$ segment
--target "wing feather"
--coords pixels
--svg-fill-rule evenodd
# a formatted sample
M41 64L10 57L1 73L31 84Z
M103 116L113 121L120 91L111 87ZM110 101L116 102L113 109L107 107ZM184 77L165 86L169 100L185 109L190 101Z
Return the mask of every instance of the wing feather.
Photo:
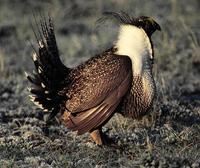
M119 103L120 103L122 97L125 95L129 88L132 74L130 71L125 77L125 78L119 85L116 89L109 93L107 97L98 105L97 106L85 111L78 113L75 115L71 113L68 118L67 123L66 121L66 126L70 129L74 131L78 131L78 134L83 134L83 133L91 131L99 127L100 126L111 117Z
M78 78L74 80L70 87L66 92L69 98L66 103L66 108L72 113L78 113L92 108L95 107L101 103L108 96L116 89L118 88L120 84L124 81L127 75L131 70L131 62L130 58L126 56L107 55L106 54L104 59L104 57L98 58L87 63L86 64L79 72L81 74Z

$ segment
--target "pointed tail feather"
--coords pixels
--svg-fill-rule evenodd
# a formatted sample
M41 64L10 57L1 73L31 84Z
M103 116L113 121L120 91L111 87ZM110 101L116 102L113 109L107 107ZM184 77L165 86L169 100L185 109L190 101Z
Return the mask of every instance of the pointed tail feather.
M35 71L31 74L24 72L31 85L28 89L31 94L31 100L37 105L45 111L51 112L49 119L53 118L55 115L63 109L61 104L66 98L59 95L58 92L63 89L66 84L65 81L69 73L70 69L63 65L60 59L56 41L53 24L51 17L49 17L47 22L47 18L41 15L40 26L35 18L36 26L36 31L33 27L33 29L37 42L37 49L34 48L34 52L32 56L33 61L35 66Z

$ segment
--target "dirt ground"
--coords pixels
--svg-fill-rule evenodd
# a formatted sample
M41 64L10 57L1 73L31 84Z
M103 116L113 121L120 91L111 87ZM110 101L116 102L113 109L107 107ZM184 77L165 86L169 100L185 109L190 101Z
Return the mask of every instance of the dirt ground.
M0 167L69 167L93 167L97 168L112 167L152 167L166 168L170 167L199 168L200 164L200 30L200 0L170 0L164 1L156 0L152 1L140 0L111 0L107 1L99 0L82 1L78 0L59 1L49 0L40 1L2 0L0 4ZM136 16L145 15L154 17L162 28L162 32L156 32L152 38L155 49L155 60L154 75L157 87L157 96L151 113L139 121L124 118L119 115L115 115L104 128L105 133L115 141L114 145L98 147L88 138L88 134L77 136L55 120L47 127L45 123L46 115L29 101L27 88L28 84L23 71L31 71L33 67L31 58L32 50L30 43L36 44L31 25L33 12L41 11L52 16L54 21L57 40L62 59L67 66L74 66L86 60L90 57L108 48L116 38L115 27L94 24L104 11L121 11L121 10Z

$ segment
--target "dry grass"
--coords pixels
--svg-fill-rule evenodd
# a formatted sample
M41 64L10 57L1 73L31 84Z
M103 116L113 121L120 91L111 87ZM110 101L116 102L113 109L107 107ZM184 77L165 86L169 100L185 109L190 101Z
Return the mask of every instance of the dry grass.
M3 72L4 70L4 65L5 67L4 63L5 65L4 60L3 52L1 50L3 49L0 49L0 72Z

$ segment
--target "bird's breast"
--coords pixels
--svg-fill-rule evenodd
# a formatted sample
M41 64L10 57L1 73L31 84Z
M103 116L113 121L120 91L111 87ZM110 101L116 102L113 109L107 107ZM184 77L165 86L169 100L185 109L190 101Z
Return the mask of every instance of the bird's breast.
M123 115L128 117L137 118L146 114L149 110L152 105L153 100L155 93L155 86L153 78L151 77L133 76L133 79L131 88L129 92L128 91L126 95L124 98L122 105L122 111L121 111Z

